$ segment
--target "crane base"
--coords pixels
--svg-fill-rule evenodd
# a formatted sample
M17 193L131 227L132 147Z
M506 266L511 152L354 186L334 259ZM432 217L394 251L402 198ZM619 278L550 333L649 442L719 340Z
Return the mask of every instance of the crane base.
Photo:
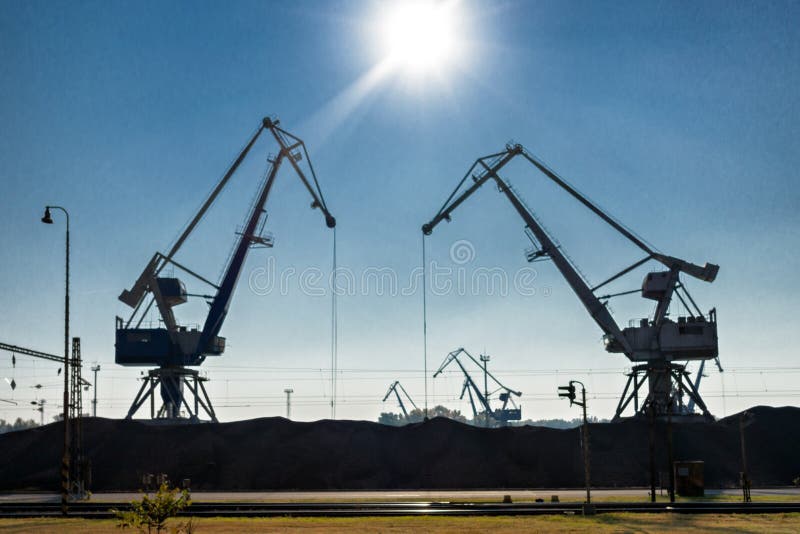
M694 385L684 365L667 362L647 362L649 363L634 366L628 375L628 379L617 407L613 422L619 421L627 407L633 402L635 417L646 417L652 415L656 418L672 417L687 421L692 420L712 421L714 419ZM684 396L694 403L701 413L690 411L688 403L684 403ZM648 386L647 394L640 404L640 393L646 382Z
M149 371L127 414L126 419L132 419L149 398L150 401L150 418L156 420L196 423L203 422L200 418L201 408L211 422L218 422L216 415L203 383L209 379L199 375L199 371L182 367L160 367ZM160 407L156 412L156 387L160 387L160 394L162 401ZM184 386L190 393L188 400L184 393Z

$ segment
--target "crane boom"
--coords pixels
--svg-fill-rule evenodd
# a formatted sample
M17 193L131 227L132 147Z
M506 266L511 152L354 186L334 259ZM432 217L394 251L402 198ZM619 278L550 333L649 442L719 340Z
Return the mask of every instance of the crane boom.
M449 221L454 210L491 178L495 181L501 193L505 195L540 245L535 257L546 256L552 259L558 270L603 332L607 350L624 353L631 360L647 360L652 358L652 340L658 333L665 320L670 302L681 272L710 283L716 278L719 267L713 264L706 264L702 267L655 251L643 241L592 202L545 165L526 151L520 144L507 145L504 152L478 158L439 211L430 221L422 226L424 235L430 235L435 227L444 220ZM572 263L555 243L512 187L497 173L516 156L522 157L637 246L647 253L647 257L637 262L595 288L589 286ZM635 331L627 335L614 320L602 299L595 295L595 290L644 263L650 259L656 260L669 268L669 277L657 277L653 284L660 284L657 290L652 290L648 287L649 279L643 284L642 295L659 301L654 320L654 328L637 337ZM461 193L457 194L475 168L481 168L480 173L472 174L473 184ZM709 332L707 338L716 337ZM637 342L635 347L631 339Z
M506 182L499 176L498 171L516 156L525 153L521 145L514 145L509 147L504 155L488 165L486 161L493 156L480 157L473 165L470 170L480 165L484 171L478 176L473 178L474 184L458 196L453 195L431 221L422 226L422 230L428 236L442 220L449 220L451 212L468 198L489 179L495 179L500 190L509 200L515 209L542 245L542 252L551 257L558 269L604 333L616 340L620 340L626 352L632 352L619 327L613 319L605 306L594 294L576 270L552 241L533 215Z
M325 217L327 226L331 228L335 227L335 219L328 210L315 177L316 191L311 185L297 162L300 157L291 152L299 147L305 148L303 141L278 127L277 123L266 117L262 123L261 131L269 129L280 146L280 153L272 162L267 178L251 213L247 224L240 238L205 322L198 346L198 351L207 346L218 335L227 314L231 299L249 250L255 236L256 229L264 214L264 208L279 168L284 160L288 160L313 199L312 207L321 209ZM287 136L295 143L290 145L287 141ZM252 141L245 150L249 150ZM241 155L236 164L242 159ZM306 159L311 163L306 154Z
M264 214L264 207L278 171L284 158L283 152L271 163L271 168L257 201L254 205L245 229L241 232L240 237L213 302L205 322L196 351L198 357L202 358L201 354L205 351L210 341L218 335L228 311L232 296L248 253L251 247L258 223Z
M669 268L677 268L682 272L706 282L713 282L716 277L719 267L713 264L707 264L702 267L680 259L658 253L653 250L638 237L597 206L559 176L542 162L529 153L522 147L520 154L540 171L608 224L654 259Z
M161 270L172 258L178 251L214 202L247 155L265 128L267 119L264 120L255 133L222 178L217 184L194 217L171 248L168 254L158 259L155 255L129 291L124 289L118 299L133 308L138 306L145 295L151 278L158 275Z
M555 245L533 215L527 208L512 188L495 174L494 176L502 191L511 203L541 244L541 250L550 257L557 268L588 311L590 315L606 335L620 343L625 353L630 354L633 350L608 310L605 304L598 299L577 271L564 255L559 247Z

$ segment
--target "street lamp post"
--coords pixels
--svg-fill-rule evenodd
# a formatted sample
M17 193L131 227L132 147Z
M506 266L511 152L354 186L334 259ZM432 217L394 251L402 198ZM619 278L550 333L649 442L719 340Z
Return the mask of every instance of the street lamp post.
M46 402L46 399L41 399L37 401L31 401L32 406L33 405L37 407L33 408L40 413L40 426L44 426L44 406Z
M92 402L93 412L92 416L95 417L97 416L97 374L101 369L101 365L97 364L90 369L94 372L93 393L94 397Z
M291 394L294 392L292 388L285 388L284 391L286 395L286 418L290 420L291 418Z
M66 515L68 510L69 476L70 463L69 450L69 282L70 278L69 273L70 261L69 263L70 245L69 214L65 208L58 206L46 206L45 213L41 220L44 224L53 224L50 209L59 209L66 215L66 250L65 273L65 317L64 340L64 381L63 404L64 439L61 470L61 500L62 514Z

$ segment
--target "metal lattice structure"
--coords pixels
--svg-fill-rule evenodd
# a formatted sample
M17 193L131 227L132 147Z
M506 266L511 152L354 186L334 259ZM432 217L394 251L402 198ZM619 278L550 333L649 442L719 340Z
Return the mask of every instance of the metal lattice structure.
M151 419L159 419L170 420L185 418L192 422L200 422L201 407L211 422L218 422L216 415L204 385L208 379L200 375L197 370L180 367L151 369L143 379L143 383L126 417L129 420L149 399ZM161 386L162 403L156 411L156 390ZM184 388L189 389L193 402L191 406L184 393ZM162 383L166 379L173 385L170 389L163 388Z
M88 464L83 452L83 430L82 426L83 412L82 394L85 383L81 375L82 363L80 338L72 337L72 353L69 367L70 371L70 400L69 409L71 430L70 435L70 494L73 499L87 499L87 490Z
M64 366L68 369L68 393L67 410L69 418L69 456L72 460L69 464L69 471L67 484L71 498L83 499L87 497L88 483L90 475L90 464L83 454L83 435L82 422L83 410L82 395L83 389L93 385L83 378L81 373L82 365L80 337L72 337L72 353L69 364ZM51 361L65 365L64 357L15 345L0 342L0 350ZM39 410L43 409L40 403Z

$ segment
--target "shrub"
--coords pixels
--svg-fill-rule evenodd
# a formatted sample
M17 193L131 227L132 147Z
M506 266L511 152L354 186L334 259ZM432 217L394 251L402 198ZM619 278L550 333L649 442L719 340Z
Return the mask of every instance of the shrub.
M131 501L131 509L127 511L113 510L118 521L118 528L134 528L141 532L146 532L150 534L154 531L160 533L166 530L166 521L180 512L191 504L189 490L174 488L170 489L168 483L164 482L160 486L157 491L152 497L145 493L140 500ZM191 518L187 522L181 523L169 529L173 534L194 532Z

